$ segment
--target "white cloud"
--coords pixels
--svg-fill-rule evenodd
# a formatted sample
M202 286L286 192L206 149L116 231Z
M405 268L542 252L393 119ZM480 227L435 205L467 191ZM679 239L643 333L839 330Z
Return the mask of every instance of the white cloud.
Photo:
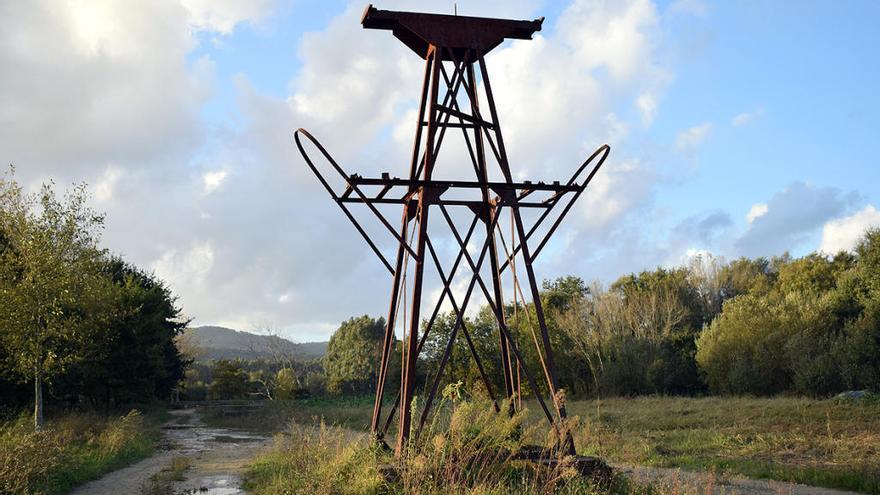
M274 0L181 0L182 5L190 12L190 23L197 28L227 34L231 33L238 24L243 22L258 23L271 13L274 6Z
M99 204L106 203L112 201L117 184L123 172L119 168L112 166L108 166L94 185L93 191L95 199Z
M855 192L845 193L833 187L820 187L802 182L794 182L781 191L775 194L765 203L766 210L762 215L753 217L746 231L734 243L735 254L749 256L768 256L777 255L799 248L816 236L820 227L826 222L843 214L860 199ZM755 210L759 211L765 209L759 205Z
M158 260L153 263L152 267L156 275L172 284L173 286L182 288L183 297L187 299L192 295L187 289L195 288L204 284L214 264L215 258L215 252L210 242L195 242L187 250L180 252L175 249L168 250Z
M768 205L765 203L757 203L751 206L749 211L746 215L746 219L749 224L753 223L755 219L756 219L764 215L768 212Z
M745 125L749 123L755 119L761 116L764 112L763 108L759 107L759 108L751 112L744 112L737 115L731 120L731 125L737 127Z
M852 251L867 229L880 227L880 212L872 204L852 215L832 220L824 224L822 232L822 238L819 250L825 253L833 255L840 251Z
M657 104L655 98L651 92L644 92L636 99L637 106L641 114L642 122L645 126L650 126L653 122L655 118L657 110Z
M206 172L202 175L202 177L204 188L204 194L209 194L215 191L225 182L229 175L229 171L226 169L219 169Z
M675 144L677 150L681 152L694 152L709 135L713 126L709 121L680 132L676 137Z

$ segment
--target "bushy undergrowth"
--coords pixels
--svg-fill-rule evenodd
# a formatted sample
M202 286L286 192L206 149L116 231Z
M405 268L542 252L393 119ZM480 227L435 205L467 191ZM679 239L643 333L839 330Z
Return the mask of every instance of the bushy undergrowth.
M107 419L91 414L73 414L50 420L43 430L36 432L27 417L0 426L0 493L13 495L22 494L44 494L48 495L64 493L76 486L150 454L153 442L140 412L133 410L122 417Z
M520 493L594 493L596 489L589 479L581 477L563 456L555 467L543 467L515 459L514 455L523 445L523 438L532 436L523 422L523 412L512 417L495 413L490 405L481 401L444 401L437 407L440 411L419 437L412 440L404 457L406 461L399 464L392 454L374 445L365 434L323 424L314 427L293 422L286 432L276 436L274 448L253 465L247 477L247 488L256 494L277 495L293 493L330 494L397 494L449 494L462 493L493 494Z

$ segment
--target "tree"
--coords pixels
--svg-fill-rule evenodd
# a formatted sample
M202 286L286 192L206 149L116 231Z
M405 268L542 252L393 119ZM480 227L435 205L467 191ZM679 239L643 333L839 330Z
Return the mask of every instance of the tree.
M56 196L51 183L44 185L38 194L25 194L17 183L8 174L0 180L0 230L4 238L0 261L0 338L7 353L6 362L19 379L34 382L34 423L37 430L43 426L43 382L49 381L86 356L95 333L109 317L109 310L106 306L108 282L99 272L104 253L97 246L104 217L88 208L85 185L77 185L60 200Z
M298 390L301 388L295 371L291 368L286 367L281 369L275 374L274 385L275 399L282 400L289 400L294 398Z
M215 364L213 371L213 379L211 384L209 394L211 399L238 399L246 396L248 389L248 376L238 361L218 360Z
M167 399L183 377L185 366L191 361L183 356L177 343L189 321L182 317L175 298L165 284L153 275L137 268L115 256L103 262L102 273L110 283L109 303L113 305L114 318L103 327L101 338L96 340L87 359L74 365L59 380L69 394L85 396L109 406L111 402L132 402L149 400L153 398Z
M374 388L376 384L385 330L385 318L374 319L365 315L360 317L352 318L343 322L330 339L323 362L327 378L327 388L331 393L340 394L344 393L349 394L364 393Z

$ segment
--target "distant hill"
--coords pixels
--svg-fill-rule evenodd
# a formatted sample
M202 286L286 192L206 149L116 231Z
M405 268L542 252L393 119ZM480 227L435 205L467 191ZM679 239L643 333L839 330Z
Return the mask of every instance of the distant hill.
M320 358L326 353L328 342L317 342L295 343L281 337L268 335L261 335L215 326L201 326L185 330L201 351L197 360L202 361L221 359L247 359L271 358L278 354L304 360Z

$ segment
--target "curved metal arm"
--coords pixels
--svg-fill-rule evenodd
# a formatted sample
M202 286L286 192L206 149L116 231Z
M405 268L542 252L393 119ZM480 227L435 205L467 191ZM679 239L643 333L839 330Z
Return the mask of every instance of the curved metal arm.
M594 160L601 155L598 161L593 166L583 183L578 188L532 254L531 259L533 262L558 227L573 205L589 184L606 160L610 152L610 146L606 143L595 150L574 173L567 183L567 185L571 185L575 183L580 176ZM553 207L546 209L526 235L525 240L520 240L520 242L514 249L510 256L500 268L498 272L503 272L509 265L513 256L514 256L521 250L522 242L527 241L539 227L555 206L554 203Z
M314 136L302 127L294 131L294 140L304 160L315 175L354 226L392 275L394 274L394 269L362 227L319 171L305 150L301 141L300 134L304 135L319 151L346 183L348 187L364 200L368 199L357 185L353 184L343 170ZM376 207L368 202L364 202L367 206L399 243L403 247L413 256L417 258L416 254L405 240L400 236Z

